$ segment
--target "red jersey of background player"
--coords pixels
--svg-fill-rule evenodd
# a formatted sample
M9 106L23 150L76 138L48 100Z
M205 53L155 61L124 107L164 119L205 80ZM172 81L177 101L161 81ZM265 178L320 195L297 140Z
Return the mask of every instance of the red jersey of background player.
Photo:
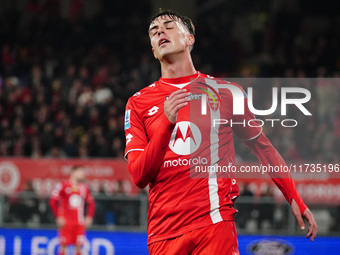
M75 184L68 180L57 184L55 188L52 193L50 200L50 205L53 212L56 217L62 217L66 220L66 224L70 224L68 223L83 225L84 223L84 213L85 203L87 203L87 215L92 218L94 213L95 207L94 199L93 198L88 187L83 183Z
M255 118L247 106L247 97L244 101L245 114L237 116L233 114L233 100L230 90L219 91L223 102L223 106L209 111L207 118L208 125L202 125L202 117L190 116L190 107L200 109L201 105L200 98L192 94L190 103L179 110L176 123L171 126L163 111L164 102L171 93L182 88L190 90L190 84L196 79L201 79L208 83L217 81L204 74L198 73L184 77L169 79L163 78L138 92L130 98L127 104L125 118L126 146L125 156L134 151L147 151L139 161L144 163L129 166L129 170L135 184L142 188L149 184L148 240L148 244L159 241L176 237L189 231L227 220L234 220L235 211L233 204L239 193L238 187L233 176L225 178L213 173L205 178L192 178L190 170L196 164L211 166L215 165L226 166L235 164L235 156L233 140L233 132L243 140L248 141L255 140L264 148L250 147L259 159L262 164L285 164L282 158L264 135L260 127L222 125L216 129L210 126L212 114L218 118L232 120L236 122L247 122ZM295 198L302 212L307 208L301 199L291 178L285 178L273 179L288 201ZM160 148L167 148L164 157L159 155ZM153 169L155 165L160 165L160 169ZM159 133L164 132L163 139ZM237 84L230 85L240 88ZM269 160L275 158L275 163ZM167 128L161 128L163 124Z

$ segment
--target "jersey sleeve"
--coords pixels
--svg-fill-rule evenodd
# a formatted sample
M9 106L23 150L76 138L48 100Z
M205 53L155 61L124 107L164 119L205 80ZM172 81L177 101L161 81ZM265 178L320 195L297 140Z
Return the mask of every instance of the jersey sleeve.
M86 185L86 194L85 201L87 205L87 216L91 217L92 218L93 218L95 211L95 202L90 190Z
M59 216L58 205L59 207L59 201L62 189L63 189L63 187L62 183L58 183L53 190L50 197L49 202L50 207L52 211L56 218L57 217Z
M238 115L233 115L232 122L232 127L234 132L240 139L244 141L247 146L256 156L262 165L281 166L287 165L281 156L264 134L262 130L261 124L254 115L248 108L248 100L247 95L239 85L235 84L238 87L243 91L244 98L243 102L244 106L244 114ZM283 194L290 205L293 198L296 201L299 207L301 213L303 213L307 207L304 203L298 192L294 181L292 178L290 173L284 172L279 173L269 173L270 177Z
M232 120L232 127L234 132L241 140L246 141L254 139L260 135L262 131L262 128L259 122L255 120L256 118L253 113L249 110L248 105L248 100L247 95L241 86L235 85L242 89L244 98L243 102L244 106L244 114L238 115L233 115Z
M157 174L163 162L164 157L170 140L171 135L175 125L168 120L164 113L163 113L161 118L160 118L157 132L152 138L143 151L136 151L131 153L128 158L128 169L133 181L137 186L141 188L145 188L154 178Z
M247 146L257 157L262 165L281 166L286 166L285 162L279 153L274 147L271 143L266 137L262 131L261 134L257 138L244 142ZM283 172L268 172L269 175L278 188L280 189L287 201L291 204L293 198L296 201L299 207L301 214L308 208L306 206L297 190L294 180L289 172L281 171Z
M134 151L144 151L145 148L148 143L148 139L145 132L144 125L142 121L138 115L130 98L126 106L124 126L126 139L125 159L127 159L127 156L129 152Z

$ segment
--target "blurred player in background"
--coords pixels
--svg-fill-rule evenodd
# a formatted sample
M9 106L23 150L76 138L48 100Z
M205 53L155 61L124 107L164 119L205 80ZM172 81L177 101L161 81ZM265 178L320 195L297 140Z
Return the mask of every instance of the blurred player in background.
M89 189L84 182L85 180L85 168L82 166L74 166L71 170L69 180L57 184L52 193L49 203L52 210L56 218L56 222L59 229L59 238L60 244L59 251L59 255L64 255L66 246L71 245L75 245L76 255L81 255L81 247L83 246L85 238L85 228L90 227L92 224L95 207L95 203ZM87 204L87 215L84 217L85 204Z
M282 158L265 136L260 127L253 128L240 126L238 127L221 125L217 135L219 139L218 143L212 144L210 137L217 134L198 129L190 117L190 95L190 83L198 78L210 79L212 78L195 70L190 53L195 41L195 29L190 19L173 12L161 12L152 19L149 29L149 36L154 57L160 61L162 77L156 82L138 92L129 99L126 108L125 119L126 147L125 156L128 160L129 171L135 184L141 188L149 186L148 239L149 253L153 255L222 254L239 254L234 217L234 202L240 192L234 178L190 178L190 153L183 152L183 147L190 145L186 141L195 140L194 131L202 133L202 147L212 152L207 155L222 155L217 163L213 157L208 159L208 166L235 164L235 155L233 143L233 132L242 139L263 165L285 165ZM285 178L272 178L289 203L301 229L305 228L303 217L311 224L307 234L313 242L317 231L317 226L312 213L303 202L290 175ZM232 115L231 92L226 91L222 96L223 105L220 112L240 122ZM242 117L247 120L255 118L245 104L245 113Z

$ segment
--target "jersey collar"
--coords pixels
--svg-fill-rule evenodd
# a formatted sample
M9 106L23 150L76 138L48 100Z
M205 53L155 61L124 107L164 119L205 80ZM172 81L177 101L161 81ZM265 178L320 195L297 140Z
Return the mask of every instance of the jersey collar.
M196 72L195 74L187 76L175 78L160 78L159 81L164 84L174 86L180 88L182 88L187 85L194 80L202 76L200 72Z

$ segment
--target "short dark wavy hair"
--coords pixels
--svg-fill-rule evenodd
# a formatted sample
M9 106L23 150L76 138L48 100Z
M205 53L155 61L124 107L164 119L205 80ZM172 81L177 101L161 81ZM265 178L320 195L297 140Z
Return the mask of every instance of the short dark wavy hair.
M184 16L178 13L174 12L170 10L164 10L166 11L160 10L160 12L153 17L152 16L151 23L156 19L159 17L167 16L171 19L178 21L179 20L182 22L189 32L190 34L195 35L195 28L192 21L189 17Z

